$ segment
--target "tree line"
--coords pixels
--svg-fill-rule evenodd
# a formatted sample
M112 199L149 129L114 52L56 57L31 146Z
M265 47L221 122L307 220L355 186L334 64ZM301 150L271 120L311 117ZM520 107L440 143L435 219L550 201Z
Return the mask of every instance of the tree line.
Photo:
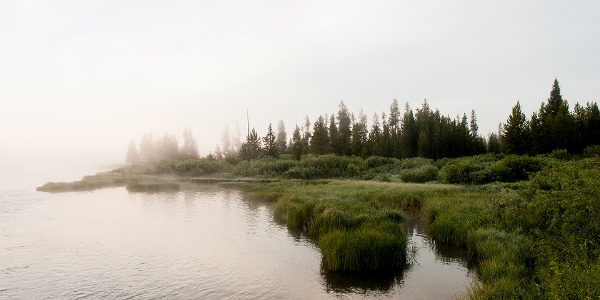
M133 139L130 141L126 155L126 162L133 164L146 163L167 160L165 161L180 160L195 159L200 157L197 144L190 129L185 129L182 135L183 141L181 145L176 135L168 133L165 133L162 137L158 136L154 136L151 132L144 133L138 146Z
M557 149L565 149L571 153L581 153L586 146L600 144L600 114L597 103L576 104L574 109L571 113L567 100L562 99L558 80L555 79L548 101L542 103L539 112L533 113L530 121L525 118L518 101L506 122L499 125L499 131L486 137L479 134L476 113L472 110L469 117L464 113L453 118L442 114L438 109L431 109L426 99L419 108L413 110L407 102L401 113L397 100L393 100L388 113L374 114L369 129L367 117L362 110L356 115L350 112L342 100L336 114L320 115L312 124L307 116L301 126L295 126L291 138L287 139L284 122L280 120L275 131L270 123L266 135L261 138L254 128L250 129L246 138L236 151L223 152L217 148L216 157L236 156L243 160L251 160L264 156L277 157L281 154L291 154L297 159L306 154L320 155L329 154L364 157L373 156L402 159L416 157L435 159L461 157L489 153L522 154L540 154L549 153Z
M505 123L499 124L499 131L484 137L479 132L476 113L472 109L469 117L464 113L453 118L442 114L438 109L432 110L426 100L414 111L407 101L402 112L396 99L392 101L389 111L373 115L369 126L367 117L361 109L358 114L351 113L342 100L336 113L321 115L312 123L307 115L303 123L295 126L289 139L284 122L280 119L275 128L269 123L266 135L260 137L255 128L249 128L245 140L241 142L239 125L234 134L227 127L223 133L222 142L209 156L219 159L238 160L251 160L266 156L276 158L283 154L288 154L298 159L307 154L320 155L330 154L363 157L376 156L401 159L416 157L435 159L469 156L487 153L526 154L532 155L549 153L557 149L564 149L571 153L581 153L586 146L600 144L600 112L596 102L589 102L584 105L577 104L571 112L568 102L562 98L558 81L555 79L547 102L542 102L540 109L527 120L518 100ZM131 140L126 159L128 163L142 163L163 160L178 160L198 157L198 149L189 129L183 132L183 145L179 146L178 140L174 135L166 133L161 139L146 132L138 146Z
M555 79L548 101L541 104L539 111L533 113L529 120L523 113L519 101L515 104L506 122L502 127L501 143L503 151L512 154L529 154L533 155L549 153L557 149L564 149L571 153L581 153L585 147L592 145L600 145L600 111L596 102L588 102L584 105L575 104L573 111L570 111L568 102L562 97L558 80Z

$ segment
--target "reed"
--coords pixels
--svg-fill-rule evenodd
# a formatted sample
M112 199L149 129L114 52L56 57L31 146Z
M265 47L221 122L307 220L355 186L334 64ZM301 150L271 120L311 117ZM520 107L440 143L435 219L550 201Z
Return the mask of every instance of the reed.
M131 183L127 185L126 189L130 192L161 192L180 191L180 184L176 182L137 182L135 183Z

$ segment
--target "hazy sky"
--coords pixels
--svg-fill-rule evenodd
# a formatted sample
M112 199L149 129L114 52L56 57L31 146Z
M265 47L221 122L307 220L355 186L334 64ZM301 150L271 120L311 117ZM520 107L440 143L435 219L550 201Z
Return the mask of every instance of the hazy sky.
M5 0L0 3L0 168L11 168L25 157L32 161L122 163L130 138L139 139L145 131L181 133L186 126L192 129L203 155L214 149L226 125L234 129L237 121L245 133L246 110L250 111L251 124L263 136L268 125L282 119L290 131L308 115L313 122L318 115L337 111L341 99L353 113L363 109L368 116L388 110L393 98L403 107L407 100L414 109L426 98L431 106L452 117L475 108L482 134L495 131L519 99L528 116L548 98L553 78L558 77L564 97L571 103L600 100L600 1L175 1L83 1Z

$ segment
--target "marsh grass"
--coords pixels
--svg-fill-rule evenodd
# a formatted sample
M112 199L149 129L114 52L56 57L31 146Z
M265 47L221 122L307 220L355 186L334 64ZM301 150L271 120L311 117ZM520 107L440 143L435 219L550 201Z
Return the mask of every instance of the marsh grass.
M258 197L265 197L272 201L276 199L275 216L284 221L290 226L301 229L311 236L316 237L323 257L323 263L326 268L332 270L356 271L395 268L407 265L407 245L408 237L403 225L405 219L403 210L419 210L427 194L438 194L458 187L448 185L436 185L386 183L366 181L331 180L314 182L306 181L292 181L276 182L259 185L248 183L240 186Z
M89 176L84 176L80 181L66 182L49 182L35 189L38 191L58 193L59 192L89 191L102 188L111 187L116 187L125 186L129 184L137 182L140 179L130 176L124 175L120 173L112 172L104 172Z
M126 189L130 192L163 192L180 191L180 184L177 182L134 182L136 183L131 183L126 186Z

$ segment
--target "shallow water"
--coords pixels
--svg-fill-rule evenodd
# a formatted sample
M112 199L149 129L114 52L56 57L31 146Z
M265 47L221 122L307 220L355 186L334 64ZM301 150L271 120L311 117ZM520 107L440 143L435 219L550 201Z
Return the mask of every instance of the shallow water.
M275 221L272 212L272 204L251 200L243 192L210 185L190 185L175 193L129 193L123 188L104 189L91 192L51 194L27 189L0 192L0 299L158 299L292 299L369 298L446 299L465 292L474 277L474 266L462 249L438 245L423 234L423 224L413 219L406 223L411 232L411 240L418 249L416 260L408 270L359 274L327 271L322 268L319 250L311 239Z

